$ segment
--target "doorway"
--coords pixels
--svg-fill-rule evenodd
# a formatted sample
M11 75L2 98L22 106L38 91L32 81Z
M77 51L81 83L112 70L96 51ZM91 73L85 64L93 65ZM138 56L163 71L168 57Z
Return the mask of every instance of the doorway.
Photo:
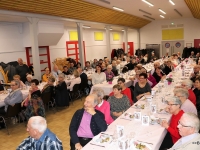
M162 41L162 56L164 56L167 52L170 57L173 53L181 52L180 53L182 54L184 47L184 41Z
M134 43L132 42L128 42L127 54L128 53L130 53L131 56L134 55ZM125 51L125 43L123 41L123 48Z

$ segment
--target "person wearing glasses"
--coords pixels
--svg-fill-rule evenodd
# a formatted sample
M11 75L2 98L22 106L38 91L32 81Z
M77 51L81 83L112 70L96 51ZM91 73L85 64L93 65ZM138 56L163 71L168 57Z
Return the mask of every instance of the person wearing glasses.
M200 134L198 133L200 128L200 122L198 118L195 114L189 113L184 113L178 123L178 125L177 127L181 136L181 138L168 150L199 150L200 148Z
M174 95L180 99L182 103L181 108L184 112L193 113L197 115L197 111L196 107L188 98L189 95L188 90L187 90L183 88L178 88L174 90Z
M143 96L148 95L152 94L151 93L151 87L147 81L147 75L146 73L143 73L139 74L138 82L135 84L134 93L134 100L136 101L140 100Z
M4 104L5 104L4 106L0 106L0 115L5 115L7 111L8 106L10 105L14 106L17 103L21 103L23 99L23 97L22 93L20 89L20 82L17 80L13 80L10 85L12 90L9 94L4 100Z
M167 109L170 114L172 114L171 120L169 124L168 123L166 120L164 120L160 123L162 127L163 127L168 131L161 145L160 150L167 149L172 147L174 143L176 143L181 137L179 133L177 128L178 122L184 113L183 109L182 111L181 108L182 103L181 100L177 97L170 97L168 101L168 104Z

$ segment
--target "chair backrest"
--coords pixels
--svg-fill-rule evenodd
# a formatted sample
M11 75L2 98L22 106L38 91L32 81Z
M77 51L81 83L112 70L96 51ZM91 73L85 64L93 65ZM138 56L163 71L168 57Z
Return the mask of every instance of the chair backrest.
M43 95L41 97L44 104L44 105L47 104L48 104L48 103L51 99L51 93L50 92L46 92L41 94Z
M17 113L20 113L21 109L21 103L17 103L13 106L9 105L7 109L6 117L13 117L19 114Z
M79 90L80 88L80 84L75 84L73 87L73 92L75 92Z

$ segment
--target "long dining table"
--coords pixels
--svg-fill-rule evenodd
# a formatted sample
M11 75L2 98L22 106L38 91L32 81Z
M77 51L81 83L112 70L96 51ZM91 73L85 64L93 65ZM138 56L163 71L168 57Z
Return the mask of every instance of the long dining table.
M187 64L184 61L183 63L181 63L185 65L184 75L181 68L181 64L174 69L176 70L172 72L166 77L172 77L174 81L169 85L166 80L158 83L152 90L151 100L149 100L149 97L143 97L139 100L112 123L108 127L106 131L97 135L85 146L84 146L82 150L114 150L112 149L121 150L136 150L134 144L135 142L140 143L146 145L148 149L153 150L158 150L167 132L167 130L160 125L159 122L152 124L145 125L141 119L126 118L126 114L133 114L140 111L142 116L149 116L150 120L156 118L159 120L166 120L169 124L172 115L164 111L167 105L167 100L173 95L173 91L175 87L181 84L182 80L190 78L188 77L193 71L193 66L191 63ZM129 139L130 143L129 147L127 149L123 148L119 145L119 141L124 139L113 139L116 132L116 127L120 125L124 127L124 138ZM102 135L108 135L112 140L107 144L103 144L97 139ZM152 105L156 105L156 112L152 112ZM141 109L136 106L144 106L144 109ZM133 135L130 140L130 133L133 133Z

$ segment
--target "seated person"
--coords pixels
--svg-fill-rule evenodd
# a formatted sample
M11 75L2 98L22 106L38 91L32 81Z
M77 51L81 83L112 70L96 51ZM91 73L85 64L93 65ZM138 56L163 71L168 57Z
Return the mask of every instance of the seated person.
M122 94L121 91L122 93L122 87L119 85L117 84L113 86L113 91L114 95L109 97L108 100L108 101L110 104L111 115L114 120L118 118L121 115L129 108L130 108L130 102L127 96Z
M121 61L120 60L116 60L116 68L118 72L118 74L120 74L120 70L121 66L120 65Z
M73 62L70 62L70 68L67 70L71 73L69 74L73 74L74 70L76 70L76 68Z
M16 80L20 82L20 87L22 90L25 85L20 79L20 76L18 75L14 75L13 78L13 80Z
M81 67L81 63L79 62L77 62L76 67L76 68L80 68Z
M107 69L104 73L106 74L106 79L107 81L111 79L113 79L114 75L115 76L113 72L112 71L112 67L113 66L109 65L108 64Z
M48 79L51 75L50 71L48 67L47 67L43 70L45 70L45 72L42 76L42 82L48 82ZM55 71L57 67L54 67L54 69ZM54 74L54 76L55 76L55 75Z
M47 93L51 93L51 98L54 98L55 96L55 87L54 86L55 78L52 76L48 78L48 82L47 83L43 88L41 92L42 92L42 96L41 96L42 98L44 94Z
M101 65L102 71L105 72L107 68L105 63L104 61Z
M155 70L155 71L152 76L155 78L157 83L158 83L166 77L166 76L162 71L160 67L157 67Z
M107 127L107 126L104 115L103 113L99 111L94 108L98 103L98 100L96 95L94 94L90 94L92 95L87 96L84 103L84 108L77 110L74 114L71 121L69 128L70 140L70 144L71 150L79 150L87 144L95 136L102 132L106 131Z
M126 87L125 83L125 79L123 78L119 78L117 82L118 82L118 85L120 85L122 89L121 93L127 96L129 100L131 106L132 104L133 106L133 101L131 95L131 90L130 89ZM108 95L111 96L115 95L114 94L114 92L112 92Z
M192 74L191 72L190 78L194 83L197 76L199 76L200 66L200 65L196 65L195 67L194 65L193 72Z
M193 113L197 115L197 111L196 107L188 98L189 94L187 89L182 88L178 88L174 90L174 95L180 99L182 103L181 108L184 112Z
M133 57L130 62L131 63L126 64L126 65L128 68L128 70L133 70L137 64L136 61L135 57L134 59Z
M85 65L84 70L89 71L91 68L92 70L92 68L89 61L86 61Z
M199 148L200 138L200 134L198 133L200 128L200 123L199 119L195 114L189 113L184 113L178 122L178 126L177 126L179 133L181 136L181 138L168 150L198 150Z
M154 73L156 68L160 67L160 63L158 62L154 62L154 67L151 71L151 75L153 75L153 73Z
M156 79L148 72L147 74L147 70L143 67L142 66L141 73L146 73L148 77L147 80L151 87L152 88L157 84Z
M105 81L106 81L106 76L104 72L102 72L102 69L100 65L97 65L96 68L96 70L94 74L92 74L92 83L93 85L101 83Z
M47 123L45 119L44 118L39 116L34 116L36 117L31 117L28 122L26 131L27 130L30 136L25 139L22 142L17 148L16 150L45 150L49 149L56 150L63 150L62 141L59 140L55 134L50 131L47 127Z
M64 66L63 68L63 72L61 72L65 74L63 75L70 75L70 73L67 66Z
M161 145L160 149L162 149L171 148L173 144L177 142L180 138L180 137L177 126L180 119L184 113L184 112L181 108L182 103L178 97L171 97L170 99L169 97L167 109L170 114L172 114L171 120L169 125L166 120L164 120L161 122L161 126L165 128L168 132L165 137Z
M163 72L167 75L172 71L174 70L174 66L172 64L170 60L169 59L166 63L165 68L164 66Z
M98 63L97 59L94 59L93 63L91 65L92 68L96 68L96 65L98 65Z
M75 79L72 80L70 84L71 85L66 88L69 89L71 91L73 91L73 88L75 84L80 84L81 82L81 80L79 72L76 70L74 70L73 74L75 78Z
M135 84L134 93L134 97L135 101L137 101L142 98L142 97L146 95L150 95L151 93L151 88L148 82L147 81L147 74L145 73L141 73L140 75L139 73L139 78L137 79L139 79L137 83Z
M93 90L93 94L96 94L98 98L98 103L95 107L95 109L100 111L104 114L106 123L107 123L107 125L111 124L113 121L112 117L110 115L110 103L103 99L104 95L104 91L100 88L94 88Z
M28 74L26 77L27 81L25 83L26 86L31 86L31 81L33 77L31 74Z
M21 103L23 99L23 97L22 93L20 89L20 82L18 80L15 80L11 81L11 88L12 90L9 94L4 100L5 106L0 108L0 115L2 115L6 114L8 106L10 105L13 106L17 103Z

